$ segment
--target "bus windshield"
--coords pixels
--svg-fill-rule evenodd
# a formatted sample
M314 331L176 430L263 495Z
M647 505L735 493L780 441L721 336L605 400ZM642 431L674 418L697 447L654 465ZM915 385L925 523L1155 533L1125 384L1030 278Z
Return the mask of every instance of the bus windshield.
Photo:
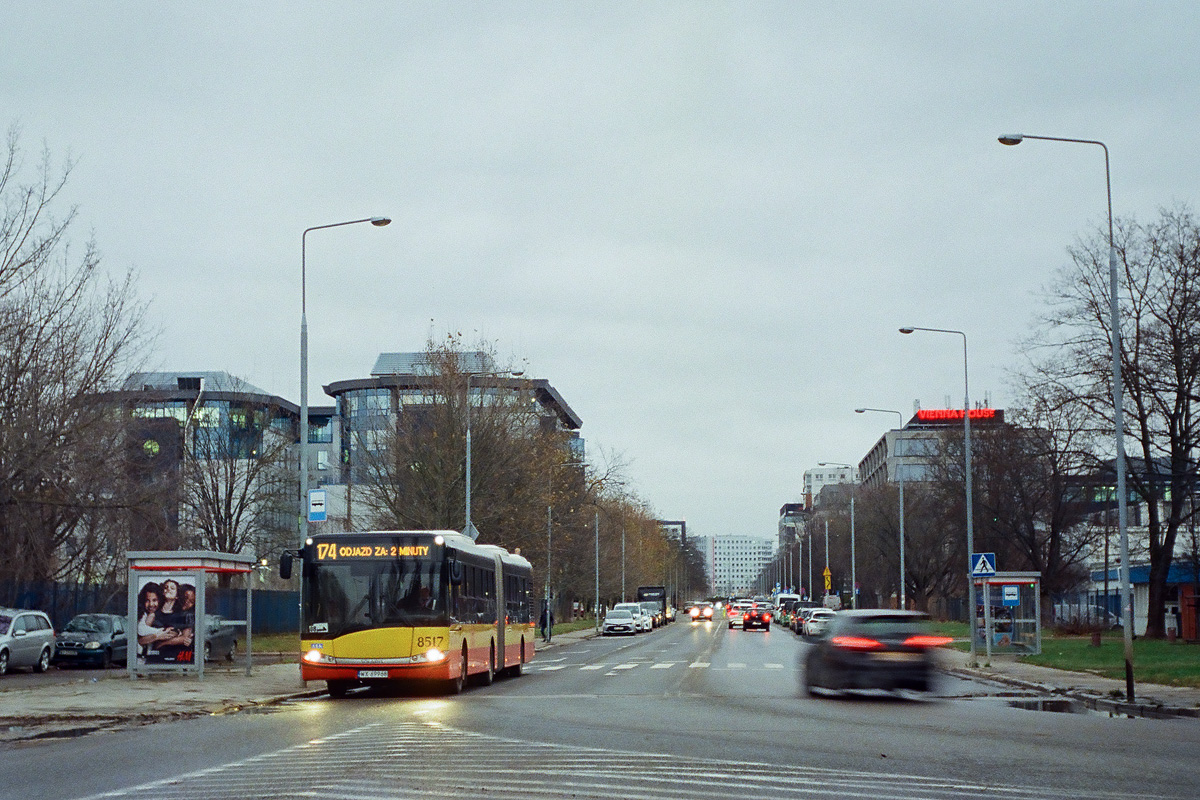
M358 631L383 627L436 626L448 625L444 587L441 578L441 563L426 559L398 559L331 562L314 564L305 586L305 615L306 635L330 638Z

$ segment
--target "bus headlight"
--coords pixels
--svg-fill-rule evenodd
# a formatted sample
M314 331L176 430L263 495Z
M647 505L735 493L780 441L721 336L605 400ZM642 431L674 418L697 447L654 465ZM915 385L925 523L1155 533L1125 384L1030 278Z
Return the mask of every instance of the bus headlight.
M320 663L326 660L323 653L319 650L315 649L311 649L304 654L303 659L306 662L315 664Z
M445 653L436 648L431 648L425 652L424 657L426 661L431 663L435 662L439 662L445 659Z

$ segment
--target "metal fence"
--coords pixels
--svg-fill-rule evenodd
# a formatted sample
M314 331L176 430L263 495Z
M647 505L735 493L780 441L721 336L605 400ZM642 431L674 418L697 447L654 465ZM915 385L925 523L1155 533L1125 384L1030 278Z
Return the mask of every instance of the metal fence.
M81 613L97 613L128 614L126 584L101 585L48 582L24 582L0 581L0 607L34 609L46 612L57 630L75 616ZM295 591L262 590L253 592L253 634L296 633L299 629L299 593ZM246 593L244 588L221 588L211 587L206 590L207 613L220 615L233 620L246 620Z

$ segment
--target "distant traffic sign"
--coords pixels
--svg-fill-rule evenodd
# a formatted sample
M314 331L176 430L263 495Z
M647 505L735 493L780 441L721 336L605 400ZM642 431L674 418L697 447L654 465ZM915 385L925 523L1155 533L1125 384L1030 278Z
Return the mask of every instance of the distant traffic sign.
M975 553L971 555L971 577L994 577L996 574L996 558L995 553Z

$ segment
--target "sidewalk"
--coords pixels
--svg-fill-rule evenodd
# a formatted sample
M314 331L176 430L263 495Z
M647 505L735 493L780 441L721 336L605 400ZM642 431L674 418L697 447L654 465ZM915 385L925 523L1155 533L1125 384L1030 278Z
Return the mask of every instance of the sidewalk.
M1170 717L1200 717L1200 688L1170 686L1138 682L1135 664L1134 704L1125 702L1125 681L1084 672L1073 672L1023 663L1014 655L992 655L990 662L984 666L984 654L977 654L977 666L970 666L970 653L948 648L942 651L942 665L953 674L994 680L1019 688L1070 698L1090 708L1125 715L1159 718Z

